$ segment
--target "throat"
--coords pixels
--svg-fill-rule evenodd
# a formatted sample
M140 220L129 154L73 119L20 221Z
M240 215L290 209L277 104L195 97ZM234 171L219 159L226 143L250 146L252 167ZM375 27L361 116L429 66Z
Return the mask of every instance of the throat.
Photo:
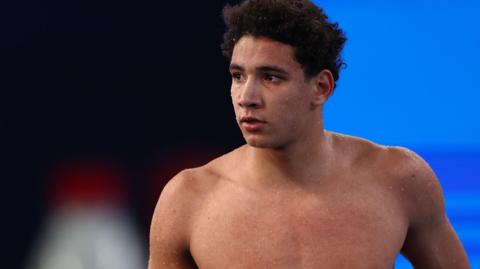
M326 177L334 167L334 152L332 143L328 137L324 137L311 145L305 145L302 147L292 147L279 149L246 147L245 162L245 167L248 168L249 173L258 178L266 178L263 180L268 180L268 178L281 178L284 180L300 182L306 182Z

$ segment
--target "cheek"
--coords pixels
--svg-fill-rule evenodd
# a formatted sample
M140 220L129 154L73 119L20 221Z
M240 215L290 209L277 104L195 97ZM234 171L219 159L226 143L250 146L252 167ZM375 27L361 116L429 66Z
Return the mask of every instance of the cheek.
M284 99L284 101L278 104L279 109L278 112L278 116L282 118L286 127L291 131L293 131L301 127L306 120L310 112L311 114L310 107L310 103L305 96L293 95L295 96L290 96Z
M309 109L309 102L305 96L301 96L297 94L296 95L292 95L285 97L279 102L278 106L281 113L285 113L287 115L285 116L294 117L299 117L296 115L306 113Z
M239 93L238 89L235 89L233 85L230 90L230 94L231 100L233 105L236 106L237 104L238 99L239 97Z
M231 92L231 99L232 105L236 116L237 115L238 115L239 108L238 104L237 99L234 94L234 92Z

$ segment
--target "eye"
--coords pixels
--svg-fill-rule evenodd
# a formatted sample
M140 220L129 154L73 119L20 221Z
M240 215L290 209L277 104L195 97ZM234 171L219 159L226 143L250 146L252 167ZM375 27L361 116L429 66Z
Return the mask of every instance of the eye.
M264 78L267 82L276 83L280 82L280 81L284 80L283 78L275 75L270 74L266 74Z
M234 73L231 73L232 80L237 82L241 82L245 80L245 79L242 73L236 72L232 72Z

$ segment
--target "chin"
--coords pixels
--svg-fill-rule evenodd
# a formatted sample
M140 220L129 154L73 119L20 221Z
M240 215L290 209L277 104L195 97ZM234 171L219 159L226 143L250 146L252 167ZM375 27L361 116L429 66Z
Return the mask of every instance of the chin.
M276 141L271 140L273 139L266 139L262 137L254 137L244 136L244 138L247 144L250 146L257 148L268 148L270 149L279 148L282 146Z
M265 143L261 143L257 141L250 141L246 140L246 142L249 146L257 148L270 148L271 146Z

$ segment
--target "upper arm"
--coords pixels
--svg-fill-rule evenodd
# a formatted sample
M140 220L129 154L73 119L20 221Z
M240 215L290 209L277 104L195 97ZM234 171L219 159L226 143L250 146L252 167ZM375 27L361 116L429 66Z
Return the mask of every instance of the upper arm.
M409 214L409 226L404 244L402 248L402 253L412 264L416 268L434 269L449 268L469 268L467 256L455 232L450 223L446 214L444 200L442 190L435 174L426 162L416 154L408 150L404 150L404 160L407 173L405 173L402 182L404 193Z
M149 269L184 268L196 268L195 264L189 253L189 229L191 222L192 202L193 194L189 188L189 183L190 179L188 173L182 172L169 181L169 182L162 191L154 212L151 224L150 233L150 242Z

